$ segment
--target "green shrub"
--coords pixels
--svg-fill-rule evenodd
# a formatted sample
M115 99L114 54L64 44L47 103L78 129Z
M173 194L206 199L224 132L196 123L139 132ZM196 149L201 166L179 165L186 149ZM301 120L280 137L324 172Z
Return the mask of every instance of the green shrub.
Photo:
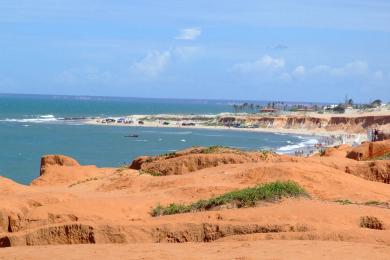
M364 203L364 205L368 205L377 206L384 204L386 203L384 203L379 201L371 200L372 201L368 201Z
M142 175L142 174L146 174L154 176L163 176L163 174L159 172L157 172L150 170L145 170L141 169L140 171L139 169L139 174Z
M225 148L227 149L230 147L218 146L209 146L211 147L207 147L202 150L201 153L207 154L216 153L220 152L220 150Z
M121 173L121 172L126 170L130 168L130 166L126 164L122 164L115 172L116 173Z
M207 210L220 206L233 203L238 207L250 207L255 206L257 201L274 201L279 200L284 197L307 197L309 196L305 190L296 183L291 181L281 182L280 180L275 182L263 184L252 187L230 192L224 194L207 200L200 200L189 205L177 204L173 203L165 207L159 205L151 211L151 215L154 216L168 215Z
M170 153L165 153L158 156L165 157L167 159L171 158L175 158L177 156L176 152L168 152Z
M349 200L336 200L335 202L342 204L343 205L354 204L356 203L354 203Z

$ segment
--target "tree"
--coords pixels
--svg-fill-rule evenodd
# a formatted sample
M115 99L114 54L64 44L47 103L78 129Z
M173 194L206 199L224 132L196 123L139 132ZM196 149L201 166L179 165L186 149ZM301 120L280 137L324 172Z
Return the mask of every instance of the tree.
M239 112L238 111L238 105L236 104L234 104L233 107L235 113Z
M372 102L371 103L371 107L375 107L373 108L381 106L382 102L380 99L377 99Z
M344 113L345 111L345 107L342 105L341 104L337 105L337 106L333 108L333 111L337 113Z

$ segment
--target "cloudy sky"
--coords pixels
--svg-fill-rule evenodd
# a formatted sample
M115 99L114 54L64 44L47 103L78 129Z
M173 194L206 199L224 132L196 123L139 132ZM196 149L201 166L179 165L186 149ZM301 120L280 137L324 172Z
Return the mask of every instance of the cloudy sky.
M390 1L386 0L271 1L249 0L244 1L228 0L221 1L199 0L194 1L170 0L165 1L137 0L128 1L122 0L0 0L0 93L21 93L185 98L240 99L309 101L342 101L347 94L357 101L366 102L378 97L390 102Z

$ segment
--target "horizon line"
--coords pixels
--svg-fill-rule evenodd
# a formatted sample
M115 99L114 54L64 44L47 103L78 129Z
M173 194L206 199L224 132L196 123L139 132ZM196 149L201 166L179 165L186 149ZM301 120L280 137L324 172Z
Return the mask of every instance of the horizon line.
M263 99L265 100L247 99L229 99L223 98L219 99L213 98L180 98L174 97L176 98L168 97L148 97L126 96L120 96L110 95L106 96L98 95L83 95L61 94L48 94L26 93L6 93L0 92L0 96L4 95L27 96L42 96L51 97L55 96L66 97L76 97L99 98L108 98L127 99L125 98L132 99L145 99L168 100L180 100L203 101L220 101L231 102L235 101L240 102L282 102L289 103L318 104L339 104L343 102L325 101L304 101L282 100L271 100Z

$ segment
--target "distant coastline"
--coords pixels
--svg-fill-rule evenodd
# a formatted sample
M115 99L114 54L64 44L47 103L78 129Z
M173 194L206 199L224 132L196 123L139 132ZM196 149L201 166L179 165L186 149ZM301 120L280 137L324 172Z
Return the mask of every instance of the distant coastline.
M196 115L176 114L144 115L130 115L118 117L96 118L83 120L85 124L99 125L139 127L187 128L200 129L227 130L232 130L258 132L266 132L290 134L300 134L317 136L348 135L353 138L360 137L361 141L365 141L364 136L368 127L378 128L386 131L390 130L390 110L383 111L342 114L333 114L301 113L291 112L280 115L268 114L240 114L228 113Z

